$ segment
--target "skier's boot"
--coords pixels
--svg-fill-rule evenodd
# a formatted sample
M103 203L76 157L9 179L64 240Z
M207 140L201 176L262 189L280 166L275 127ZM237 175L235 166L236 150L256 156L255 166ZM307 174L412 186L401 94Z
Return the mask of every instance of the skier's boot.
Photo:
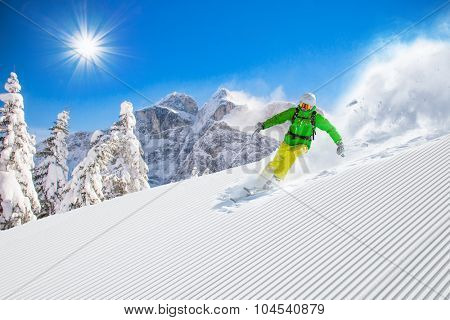
M274 174L270 180L269 178L263 186L262 189L265 190L270 190L274 188L277 184L281 182L281 179L280 179L275 175Z
M266 190L266 184L269 185L271 180L273 179L274 175L273 170L269 167L267 167L259 174L254 182L254 188L257 189L262 190Z

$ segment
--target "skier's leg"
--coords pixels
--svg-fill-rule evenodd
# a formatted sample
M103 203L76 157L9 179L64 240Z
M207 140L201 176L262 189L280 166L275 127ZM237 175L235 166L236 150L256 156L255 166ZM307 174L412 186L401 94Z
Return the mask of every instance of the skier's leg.
M298 157L306 153L308 150L307 146L305 145L290 146L284 142L282 142L274 158L265 168L260 174L255 184L256 188L270 188L273 180L280 181L284 179L293 164Z
M284 151L288 145L286 143L282 142L277 150L277 151L274 157L266 166L257 176L253 183L254 188L259 189L263 188L269 180L270 182L274 177L274 171L279 165L282 160L282 154L286 151Z
M307 146L305 145L298 145L300 146L295 146L297 147L294 152L295 154L295 158L296 159L306 154L308 151L309 150ZM295 162L295 160L294 159L294 164Z
M279 161L277 166L274 171L274 176L279 180L283 180L285 177L290 168L294 162L296 157L294 153L294 148L290 146L286 146L288 147L283 150L283 152L280 156L280 161Z
M272 188L274 181L281 181L286 175L293 162L295 161L296 155L294 151L296 150L295 148L290 146L284 142L282 142L274 158L266 167L260 175L257 182L256 186L257 188L268 189Z
M281 161L279 165L274 172L274 176L280 180L283 180L298 157L304 154L308 151L308 149L306 145L298 145L296 146L288 146L288 147L284 152L282 156L283 161Z
M279 147L275 156L274 157L268 164L265 168L260 175L267 180L271 180L273 176L275 171L281 166L284 160L285 156L285 154L289 148L289 144L288 146L285 142L282 142Z

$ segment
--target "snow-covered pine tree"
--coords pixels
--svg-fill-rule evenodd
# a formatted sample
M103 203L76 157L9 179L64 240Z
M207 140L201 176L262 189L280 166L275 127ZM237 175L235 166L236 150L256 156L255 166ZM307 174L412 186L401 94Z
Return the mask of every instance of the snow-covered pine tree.
M120 118L107 133L96 131L91 138L91 147L85 159L74 169L70 183L66 185L65 196L57 212L63 212L84 206L93 204L132 192L139 191L150 187L147 179L148 168L142 157L143 153L140 143L134 133L136 122L133 112L132 104L126 101L121 104Z
M2 216L0 219L0 228L7 228L22 224L32 220L36 219L35 214L40 212L40 206L37 194L32 179L32 171L34 167L33 156L35 152L35 144L34 137L29 135L24 117L24 109L23 98L20 93L21 87L16 74L12 71L4 87L9 92L5 94L0 94L0 98L5 104L0 110L0 171L7 173L13 173L22 191L22 195L18 195L16 190L11 205L4 207L2 201ZM3 174L1 184L5 184L7 180L12 189L14 184L11 178L11 174Z
M119 120L111 127L109 144L113 154L112 162L109 167L109 171L105 179L105 197L109 199L129 193L138 191L149 188L148 179L148 167L142 157L143 151L139 141L135 135L134 131L136 124L136 120L133 111L133 107L130 102L124 101L121 105Z
M68 173L67 159L68 155L67 143L69 114L66 110L57 115L57 119L52 127L50 137L44 140L45 148L37 154L43 159L40 164L36 167L34 174L35 183L41 205L41 212L39 218L55 214L63 197L63 191L67 183Z
M29 199L24 196L20 185L17 180L14 172L0 171L0 230L8 229L35 219L35 217L31 210Z
M112 153L108 144L109 136L98 130L93 133L91 140L91 147L86 156L75 168L72 174L72 178L63 191L64 195L57 212L66 212L78 208L102 202L105 198L103 191L104 177L112 157Z
M15 72L11 72L10 75L10 76L4 86L6 91L10 93L20 94L21 88L21 86L18 80L17 74Z

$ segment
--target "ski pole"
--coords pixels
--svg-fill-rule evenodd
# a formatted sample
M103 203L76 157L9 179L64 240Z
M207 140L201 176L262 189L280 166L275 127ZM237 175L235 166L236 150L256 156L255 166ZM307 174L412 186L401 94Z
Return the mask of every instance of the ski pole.
M254 136L258 131L259 133L259 129L256 129L251 136L251 138L252 140Z

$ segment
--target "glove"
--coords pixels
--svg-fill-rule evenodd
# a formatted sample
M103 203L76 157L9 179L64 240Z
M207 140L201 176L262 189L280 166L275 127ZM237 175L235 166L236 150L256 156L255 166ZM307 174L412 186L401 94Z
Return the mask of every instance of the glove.
M337 146L337 154L343 157L345 156L344 153L344 146L342 142L342 141L338 143Z
M262 122L258 122L255 127L256 131L255 129L255 133L259 133L260 131L264 129L263 124Z

